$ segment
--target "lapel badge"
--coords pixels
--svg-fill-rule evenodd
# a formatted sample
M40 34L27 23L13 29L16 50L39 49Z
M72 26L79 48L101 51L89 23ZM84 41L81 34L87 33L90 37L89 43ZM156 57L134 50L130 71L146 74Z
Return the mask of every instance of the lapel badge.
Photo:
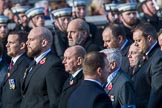
M72 85L74 84L74 80L71 80L69 84Z
M143 56L142 58L142 62L146 61L147 60L146 56Z
M9 79L9 88L13 90L16 88L15 79Z
M113 86L112 87L112 83L111 83L107 86L107 90L110 91L111 90Z
M27 78L26 77L28 68L27 68L24 73L23 79Z
M111 101L113 102L115 100L115 96L111 95L109 95Z
M46 58L44 58L38 63L43 64L46 62Z

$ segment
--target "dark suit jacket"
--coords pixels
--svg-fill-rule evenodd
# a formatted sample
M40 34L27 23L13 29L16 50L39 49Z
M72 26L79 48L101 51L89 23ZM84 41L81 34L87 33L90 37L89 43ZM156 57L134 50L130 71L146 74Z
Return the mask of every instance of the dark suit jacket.
M28 33L30 32L31 28L29 26L25 26L25 27L21 25L15 25L14 29L11 31L18 31L22 30Z
M60 100L59 107L60 108L67 108L67 102L69 98L72 93L80 84L80 83L83 79L83 74L81 69L81 72L73 79L73 83L70 84L70 77L67 79L63 87L63 89Z
M156 53L156 54L151 63L150 70L150 79L149 77L150 84L152 88L150 93L148 105L148 108L162 108L162 51L158 50Z
M156 29L158 33L161 27L162 29L162 21L160 17L156 15L151 16L146 14L145 14L141 17L141 21L144 23L146 23L146 22L151 24L152 25L156 28Z
M136 66L134 75L133 75L132 79L134 83L136 94L136 96L137 108L147 108L149 105L149 108L155 108L155 105L159 102L161 102L160 98L162 97L161 90L162 92L162 80L161 82L162 76L162 61L161 63L162 58L162 54L160 50L156 45L151 51L147 57L148 58L144 61L140 61L137 66ZM158 108L160 107L159 105Z
M61 92L62 91L62 87L67 77L67 75L64 70L64 68L58 56L55 55L51 52L49 52L30 72L28 77L28 74L26 80L23 81L22 91L23 93L23 97L22 101L21 106L20 108L57 108L58 106L59 101Z
M112 108L112 106L111 102L109 98L102 87L98 84L94 82L85 80L83 80L80 85L72 94L69 99L68 104L68 108Z
M8 66L6 62L2 59L2 61L0 63L0 89L2 87L5 77L8 71Z
M60 31L56 26L54 33L53 40L53 47L52 45L53 49L60 58L63 59L64 52L66 49L67 47L68 49L68 44L67 33L65 32Z
M20 56L14 65L12 70L10 72L10 77L6 77L3 88L2 95L2 108L18 108L20 107L21 99L22 101L21 89L22 81L25 70L28 66L31 60L24 54L21 56ZM15 89L10 89L10 85L9 83L13 78L15 85Z
M131 41L130 43L129 39L125 46L121 51L121 54L125 57L127 57L130 45L131 45Z
M121 68L125 73L130 74L129 71L130 65L128 57L122 56L122 59Z
M87 39L83 46L87 52L96 51L100 51L101 49L101 47L93 43L91 39L89 38L87 38Z
M113 79L109 84L108 87L112 86L110 87L112 88L107 89L107 86L105 89L111 100L113 105L113 108L121 108L122 105L135 105L135 93L133 85L131 80L129 76L122 71L120 69L119 71Z
M0 63L0 108L1 108L1 101L2 89L5 77L8 71L8 66L6 62L2 59L2 61Z
M129 46L130 48L131 42L128 40L126 44L122 50L120 50L122 55L122 62L121 67L124 72L128 73L130 65L129 64L129 60L127 56L128 56Z

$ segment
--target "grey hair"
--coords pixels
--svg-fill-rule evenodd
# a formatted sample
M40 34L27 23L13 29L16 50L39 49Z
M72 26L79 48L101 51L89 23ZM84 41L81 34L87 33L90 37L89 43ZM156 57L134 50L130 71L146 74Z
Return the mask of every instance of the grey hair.
M85 30L89 33L90 33L90 29L88 24L84 21L85 22L80 23L80 25L79 29L81 30Z
M118 67L122 66L121 65L122 59L122 55L119 49L115 48L107 48L109 49L105 49L101 51L99 51L105 53L107 57L106 57L109 62L110 63L114 61L117 63Z
M77 24L78 30L84 30L88 32L89 33L90 33L90 29L88 23L82 19L80 18L78 18L73 20L70 22L75 22Z

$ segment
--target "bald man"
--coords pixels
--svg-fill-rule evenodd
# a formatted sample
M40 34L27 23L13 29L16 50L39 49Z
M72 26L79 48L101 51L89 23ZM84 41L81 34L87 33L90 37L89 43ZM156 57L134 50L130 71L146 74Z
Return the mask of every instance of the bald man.
M112 105L110 100L108 96L104 90L102 84L104 84L107 78L109 71L110 73L110 68L108 65L109 63L106 58L106 55L102 54L104 53L95 52L91 52L87 54L86 54L83 61L83 70L84 80L82 81L81 82L79 86L70 96L68 101L67 108L112 108Z
M85 49L81 46L77 45L70 47L65 50L64 54L64 58L62 62L64 64L66 72L68 72L70 75L68 79L66 81L64 85L60 101L59 108L67 108L67 102L70 96L75 89L79 86L82 79L83 79L82 64L84 57L84 56L86 53Z
M27 55L34 58L34 60L26 71L24 75L22 89L23 97L22 101L21 106L20 108L57 108L60 96L62 89L62 87L67 77L62 64L59 58L51 52L52 36L52 34L47 28L43 27L36 27L31 30L28 36L28 39L26 43L27 45Z
M128 57L130 65L129 74L132 76L134 73L134 69L136 65L137 65L139 61L141 56L142 56L142 52L141 54L139 47L134 44L136 43L132 43L130 46L128 53Z
M87 52L95 51L99 51L101 50L100 47L93 43L91 39L90 38L89 33L90 35L89 25L82 19L78 18L73 20L68 24L67 33L68 31L67 39L68 37L68 42L69 46L80 45L85 48Z

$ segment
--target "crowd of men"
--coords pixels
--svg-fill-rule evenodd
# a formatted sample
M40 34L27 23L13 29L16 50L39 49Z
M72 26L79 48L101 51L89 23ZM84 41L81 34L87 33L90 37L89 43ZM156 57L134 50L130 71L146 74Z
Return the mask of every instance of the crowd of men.
M86 0L74 0L72 4L68 4L61 6L57 9L53 10L49 13L45 6L47 6L49 2L44 0L35 4L35 7L31 8L29 6L17 5L11 8L14 17L15 27L11 30L8 29L8 24L9 18L4 15L0 15L0 108L162 108L162 26L162 19L157 15L159 15L155 5L154 0L142 0L138 6L142 13L137 13L137 3L133 2L121 3L123 4L112 3L104 4L105 14L108 22L104 28L100 28L93 24L86 21L85 17L86 13ZM50 28L45 26L45 19L50 19L54 27Z

